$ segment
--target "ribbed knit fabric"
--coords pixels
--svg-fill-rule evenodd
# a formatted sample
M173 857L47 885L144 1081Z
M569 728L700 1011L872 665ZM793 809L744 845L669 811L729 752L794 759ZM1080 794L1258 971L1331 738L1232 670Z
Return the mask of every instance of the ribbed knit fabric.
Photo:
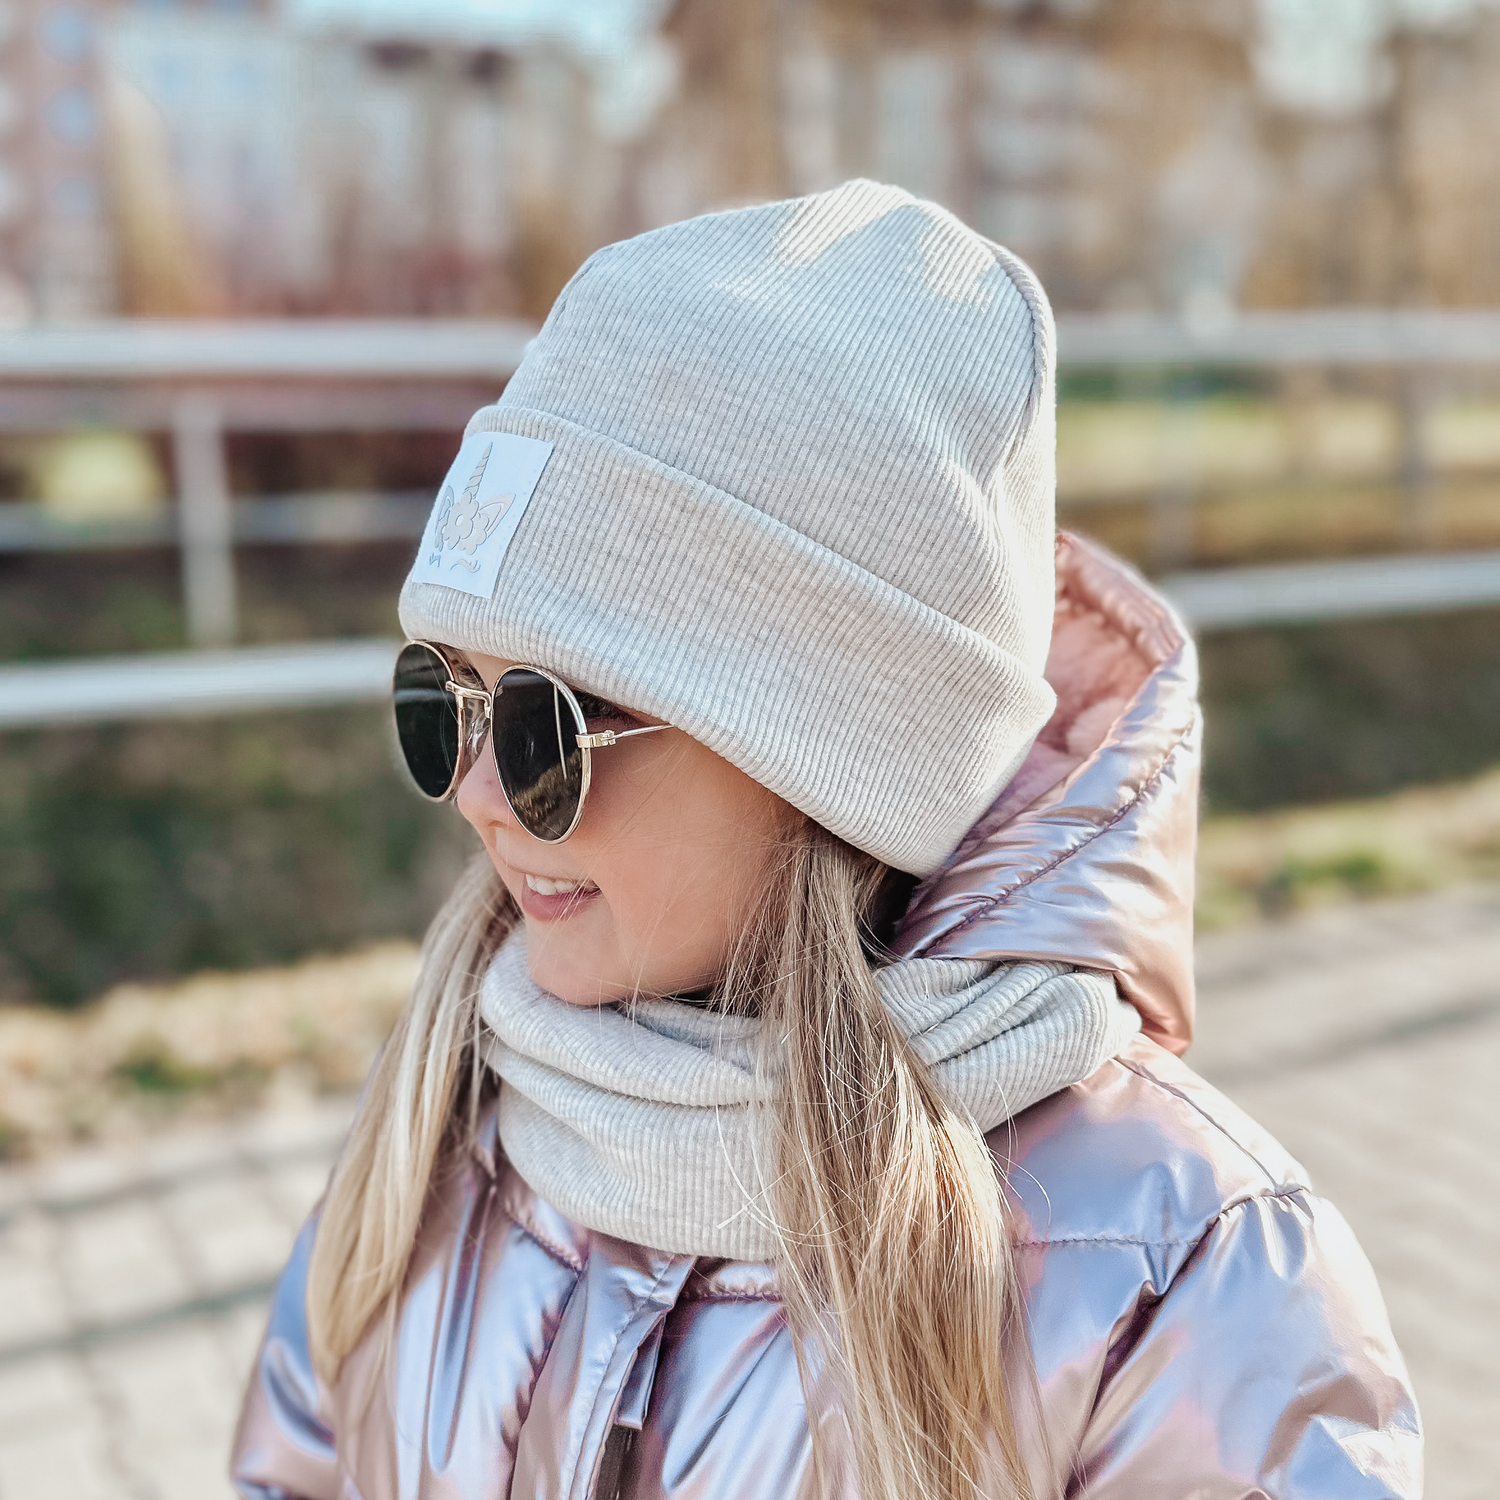
M890 187L858 181L821 195L689 220L598 251L567 285L500 400L469 425L550 442L554 448L506 553L491 598L409 578L400 600L407 635L545 667L583 688L677 725L835 833L900 869L930 874L1010 778L1054 706L1043 675L1053 613L1054 382L1052 321L1041 290L1025 266L938 207Z
M764 1261L777 1250L761 1186L773 1175L763 1147L758 1154L751 1108L755 1086L753 1055L759 1023L672 1000L644 998L629 1009L571 1006L535 985L527 969L524 929L516 930L492 963L481 990L487 1062L500 1074L499 1129L504 1151L528 1184L563 1214L591 1229L674 1253ZM1111 977L1054 964L911 959L876 972L885 1005L942 1092L987 1132L1033 1103L1086 1076L1119 1051L1139 1028L1139 1014L1118 997Z

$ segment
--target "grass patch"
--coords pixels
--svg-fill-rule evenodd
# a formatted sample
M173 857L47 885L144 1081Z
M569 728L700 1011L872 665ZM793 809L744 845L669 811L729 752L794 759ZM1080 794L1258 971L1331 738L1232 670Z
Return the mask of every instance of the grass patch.
M220 1081L221 1076L208 1069L187 1065L158 1039L153 1039L114 1066L111 1074L115 1080L142 1094L170 1097L178 1097L210 1087Z
M374 706L304 715L258 715L235 719L96 726L0 737L0 1000L76 1007L128 980L150 980L211 969L253 969L388 938L419 936L476 841L452 807L435 808L415 795L397 765L388 713Z
M412 986L417 964L416 945L402 942L378 945L347 954L236 974L206 973L171 983L119 985L92 1005L70 1012L36 1006L0 1008L0 1160L105 1135L120 1136L187 1115L204 1116L261 1104L278 1095L349 1091L359 1086Z
M1489 609L1212 633L1200 641L1206 726L1204 788L1211 814L1289 810L1384 796L1407 788L1440 787L1482 774L1495 763L1500 737L1500 610Z
M1411 789L1390 796L1311 807L1206 819L1199 835L1198 918L1200 929L1209 930L1265 918L1278 918L1316 906L1415 893L1463 883L1500 880L1500 768L1468 781L1448 786Z

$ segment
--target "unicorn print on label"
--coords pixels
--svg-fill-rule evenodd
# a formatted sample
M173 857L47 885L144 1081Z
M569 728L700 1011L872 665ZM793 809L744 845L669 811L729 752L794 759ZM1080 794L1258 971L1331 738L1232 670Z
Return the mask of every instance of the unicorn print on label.
M481 505L478 498L481 483L493 449L493 443L487 445L478 460L461 497L455 501L452 485L445 487L442 512L434 529L443 552L453 551L467 553L470 558L489 537L515 498L513 492L496 495ZM481 563L463 558L452 558L448 565L477 573ZM437 565L441 554L435 552L428 561Z
M552 442L489 429L466 435L438 491L412 574L413 582L429 583L479 597L492 597L504 556L520 526L554 446Z

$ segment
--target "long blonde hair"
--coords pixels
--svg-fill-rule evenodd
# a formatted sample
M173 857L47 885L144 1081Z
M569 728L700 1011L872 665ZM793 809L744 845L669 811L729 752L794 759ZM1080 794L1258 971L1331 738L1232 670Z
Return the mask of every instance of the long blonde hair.
M872 974L872 919L892 881L888 868L808 821L788 843L785 862L725 969L716 1002L762 1015L760 1069L778 1104L757 1117L775 1161L770 1199L779 1242L778 1277L806 1380L814 1367L833 1383L846 1417L862 1500L1031 1500L1004 1375L1004 1349L1016 1346L1021 1314L996 1165L975 1125L943 1100L882 1005ZM308 1312L312 1359L329 1384L380 1313L392 1318L430 1184L440 1164L475 1128L483 1082L477 1044L479 979L516 916L486 859L471 868L431 927L415 992L377 1066L325 1198L309 1271ZM825 1489L833 1488L836 1462L820 1423L813 1422L814 1454Z

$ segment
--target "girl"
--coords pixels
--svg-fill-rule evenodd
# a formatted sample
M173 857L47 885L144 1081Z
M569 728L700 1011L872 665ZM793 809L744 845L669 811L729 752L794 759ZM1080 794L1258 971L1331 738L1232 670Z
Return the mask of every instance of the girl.
M1417 1497L1419 1419L1370 1269L1344 1223L1273 1140L1179 1062L1192 1026L1190 912L1199 736L1193 648L1170 609L1128 567L1053 528L1054 336L1044 297L1025 266L936 207L891 188L855 182L820 196L695 219L601 250L567 286L500 402L475 416L403 593L395 710L406 762L429 797L455 797L485 851L431 927L418 986L375 1070L326 1195L283 1274L235 1443L234 1478L244 1496L718 1500Z

